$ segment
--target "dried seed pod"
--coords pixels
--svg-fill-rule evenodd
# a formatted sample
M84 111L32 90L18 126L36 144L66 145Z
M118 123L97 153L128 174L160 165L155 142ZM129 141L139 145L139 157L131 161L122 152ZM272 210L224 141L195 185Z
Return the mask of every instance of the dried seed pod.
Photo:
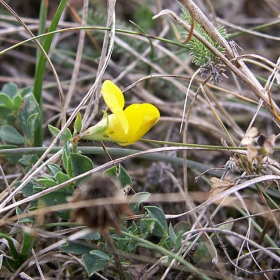
M108 203L105 199L104 204L96 206L82 207L73 209L71 215L72 219L84 224L90 228L98 229L103 232L107 232L109 227L112 227L119 231L121 230L121 224L120 220L122 215L131 215L133 214L126 202L125 196L124 196L114 180L110 177L104 174L94 174L88 179L81 183L70 200L70 202L75 202L87 200L91 200L105 198L115 198L117 203L115 204L110 202Z

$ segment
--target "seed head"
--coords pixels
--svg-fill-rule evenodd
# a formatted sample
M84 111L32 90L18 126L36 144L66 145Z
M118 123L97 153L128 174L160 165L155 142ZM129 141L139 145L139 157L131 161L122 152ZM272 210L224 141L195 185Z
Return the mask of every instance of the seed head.
M133 214L126 202L125 197L121 191L118 187L115 181L110 177L104 174L95 174L80 184L76 190L73 196L70 200L70 202L74 202L90 200L99 199L105 198L104 204L100 205L94 205L87 207L82 207L73 209L71 215L72 219L84 224L89 228L98 229L103 232L107 232L109 227L113 227L119 232L121 229L121 215L131 215ZM113 204L111 200L106 201L106 198L115 198L117 203Z

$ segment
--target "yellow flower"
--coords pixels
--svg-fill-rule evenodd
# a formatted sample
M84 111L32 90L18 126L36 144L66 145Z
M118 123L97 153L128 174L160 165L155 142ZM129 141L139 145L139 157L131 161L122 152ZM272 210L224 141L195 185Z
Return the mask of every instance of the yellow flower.
M132 144L137 141L151 129L157 122L160 116L159 110L154 105L147 103L140 104L136 103L129 106L124 110L124 97L122 91L112 82L107 80L102 84L101 92L105 102L113 114L107 115L99 122L94 126L87 129L87 130L80 134L80 139L91 140L113 141L122 146L126 146Z
M105 102L112 112L116 117L119 121L125 133L127 133L129 129L128 122L124 114L123 110L125 101L124 98L122 91L112 82L108 80L105 80L103 84L101 89L101 93Z

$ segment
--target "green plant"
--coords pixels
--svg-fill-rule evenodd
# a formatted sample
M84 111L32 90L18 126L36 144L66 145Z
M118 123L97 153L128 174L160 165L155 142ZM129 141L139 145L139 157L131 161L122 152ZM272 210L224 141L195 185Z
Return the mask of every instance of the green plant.
M239 26L233 25L235 9L231 9L233 1L225 1L221 4L207 2L202 11L193 1L178 0L184 6L181 18L174 12L178 4L156 1L117 1L92 1L41 1L40 11L25 1L12 1L9 7L5 1L0 2L6 11L1 10L1 67L0 80L3 86L0 95L0 279L34 278L105 279L237 279L274 278L279 274L280 251L278 239L279 185L278 141L279 127L278 69L277 54L278 40L274 28L280 23L271 10L277 12L277 6L250 5L249 1L234 4L238 11ZM181 41L174 37L174 23L180 26ZM236 37L246 56L231 40ZM179 134L179 122L185 129ZM225 68L229 76L223 80ZM129 113L123 108L132 108ZM222 19L233 18L231 22Z
M16 84L10 83L5 85L4 85L0 94L0 106L1 110L0 117L0 137L4 144L8 144L23 145L29 147L34 145L35 137L35 132L39 125L40 121L41 112L38 104L35 98L33 93L32 88L18 89Z
M193 36L192 36L189 42L187 42L187 48L189 52L193 59L193 62L196 66L201 67L213 63L221 63L220 59L213 54L204 44ZM194 29L200 34L220 52L225 53L225 48L220 45L212 39L202 26L196 21L194 21ZM181 18L191 25L192 19L189 13L186 9L182 9ZM229 39L229 35L228 35L225 27L218 27L217 30L225 39ZM180 31L182 38L185 38L187 34L186 31L181 28Z
M11 271L16 271L30 256L35 242L35 238L33 236L23 232L22 235L22 244L18 243L17 239L6 234L0 233L0 237L1 237L3 241L5 238L7 246L8 247L10 251L10 255L4 254L2 259L3 265L3 266Z
M186 45L190 55L193 59L193 63L200 68L201 77L206 78L210 78L211 81L216 84L222 81L226 76L224 73L226 71L226 67L224 63L206 46L194 36L191 36L190 40L188 41ZM189 13L186 9L182 9L181 19L185 21L190 24L194 21L193 28L202 36L213 46L220 52L224 54L225 52L225 48L214 41L200 24L191 17ZM225 27L218 27L217 30L223 38L228 39L230 35L228 35ZM182 38L186 38L187 34L185 30L181 28L180 31Z

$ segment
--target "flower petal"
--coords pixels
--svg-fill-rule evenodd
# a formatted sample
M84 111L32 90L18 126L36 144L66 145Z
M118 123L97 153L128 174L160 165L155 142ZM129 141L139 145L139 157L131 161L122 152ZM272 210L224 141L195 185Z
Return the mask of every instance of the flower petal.
M109 141L118 142L116 143L122 142L126 142L127 134L125 134L122 128L122 126L117 117L115 114L110 114L108 117L108 125L106 129L103 133L103 135Z
M122 92L114 83L109 80L105 80L103 83L101 90L101 92L105 102L111 110L111 104L112 106L113 107L117 107L121 109L125 108L124 107L125 100Z
M101 93L103 97L105 102L111 111L116 117L119 121L121 125L121 129L123 130L125 134L128 132L129 127L128 122L123 111L124 103L125 103L123 94L121 90L112 82L109 80L105 80L103 84L101 89Z
M121 139L124 141L117 141L120 146L126 146L131 144L139 140L143 136L155 125L158 120L160 116L159 110L153 105L148 103L140 104L135 103L129 106L124 110L124 114L125 114L129 124L129 130L124 139Z

